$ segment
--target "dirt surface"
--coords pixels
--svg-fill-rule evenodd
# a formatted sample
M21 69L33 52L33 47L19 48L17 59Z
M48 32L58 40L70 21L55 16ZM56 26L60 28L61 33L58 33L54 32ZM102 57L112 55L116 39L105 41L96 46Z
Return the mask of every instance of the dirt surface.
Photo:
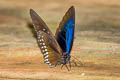
M52 1L46 0L0 0L0 80L120 80L120 25L120 1L118 0L99 0L101 1L95 0L50 0ZM71 71L68 71L64 66L62 70L60 64L56 67L52 68L43 62L43 56L40 52L40 50L37 44L35 32L32 27L31 20L29 14L29 9L32 8L40 15L47 24L53 33L55 33L57 27L63 16L67 10L71 5L74 5L76 10L76 24L75 39L73 48L71 54L72 67ZM74 59L77 64L78 65L74 64L73 60Z

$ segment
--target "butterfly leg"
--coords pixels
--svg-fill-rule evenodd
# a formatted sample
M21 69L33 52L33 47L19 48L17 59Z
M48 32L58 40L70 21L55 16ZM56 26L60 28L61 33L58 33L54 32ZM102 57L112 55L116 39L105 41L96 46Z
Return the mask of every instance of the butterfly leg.
M68 71L70 71L70 70L66 64L65 65Z
M71 71L71 61L69 61L69 66Z
M66 67L69 72L70 70L66 64L63 64L61 67L62 70L63 66L67 66Z
M65 64L64 63L61 67L61 69L62 69Z
M55 65L55 67L58 65L59 61L57 61Z
M77 63L77 61L79 65L80 64L82 66L84 64L75 57L73 56L71 57L75 59L72 60L76 67L77 65L78 67Z
M72 60L72 62L73 62L75 66L77 66L77 62L76 64L75 60Z

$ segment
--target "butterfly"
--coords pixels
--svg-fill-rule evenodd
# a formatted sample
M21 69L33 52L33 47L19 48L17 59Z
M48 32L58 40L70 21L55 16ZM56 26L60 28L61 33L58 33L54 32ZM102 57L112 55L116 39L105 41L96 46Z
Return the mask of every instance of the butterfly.
M75 10L74 6L71 6L66 13L63 18L59 25L59 26L56 31L55 36L53 34L45 23L37 13L32 9L30 9L30 14L34 28L37 34L37 38L38 42L41 52L43 55L44 59L44 63L45 63L51 66L56 66L58 64L62 64L62 68L65 65L68 70L69 70L67 65L65 64L69 63L70 65L70 69L71 67L70 58L71 58L70 54L73 44L74 39L75 23Z

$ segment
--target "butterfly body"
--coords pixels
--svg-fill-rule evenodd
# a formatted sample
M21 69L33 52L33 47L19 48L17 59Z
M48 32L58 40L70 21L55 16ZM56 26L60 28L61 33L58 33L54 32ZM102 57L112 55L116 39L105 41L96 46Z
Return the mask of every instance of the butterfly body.
M71 56L67 54L64 54L61 58L61 64L67 64L70 60Z
M73 6L71 7L70 7L68 11L67 11L60 24L56 31L55 38L54 36L45 23L41 18L35 11L31 9L30 12L30 13L32 20L35 30L37 33L37 37L39 46L44 57L44 62L47 64L51 65L55 65L59 63L65 65L70 62L70 58L71 58L70 54L73 44L74 37L75 23L75 11Z

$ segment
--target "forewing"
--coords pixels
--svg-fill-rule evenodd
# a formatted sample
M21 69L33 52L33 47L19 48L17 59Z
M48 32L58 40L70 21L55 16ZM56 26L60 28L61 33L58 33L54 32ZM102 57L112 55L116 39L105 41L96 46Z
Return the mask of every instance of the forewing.
M42 54L43 52L44 57L44 61L45 63L50 65L54 65L58 62L60 61L62 54L60 53L62 53L58 43L57 42L54 37L51 36L42 31L38 31L37 34L38 39L38 43L40 47Z
M75 10L73 6L68 9L70 10L68 10L60 23L59 27L57 28L55 36L56 36L56 39L58 42L63 51L64 52L68 54L69 54L72 48L74 37L75 23Z
M32 9L30 9L30 15L32 19L32 21L36 31L40 31L39 30L43 31L48 34L51 35L52 35L52 33L49 29L45 23L37 13Z

